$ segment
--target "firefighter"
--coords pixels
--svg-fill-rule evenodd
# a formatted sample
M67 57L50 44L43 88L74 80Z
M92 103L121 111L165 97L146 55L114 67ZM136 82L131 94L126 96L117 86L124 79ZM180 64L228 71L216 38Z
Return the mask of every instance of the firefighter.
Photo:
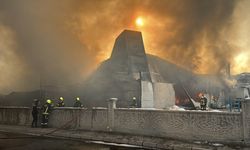
M74 107L83 107L82 103L81 102L79 97L76 97L74 105Z
M64 98L62 97L60 97L58 102L57 107L65 107Z
M131 103L131 108L137 108L137 101L136 97L133 97Z
M33 119L31 127L37 127L38 115L39 111L38 110L38 105L39 101L36 99L33 100L32 109L32 115Z
M48 125L48 123L49 115L52 109L52 102L49 98L43 106L42 111L43 109L42 117L41 126L43 127L47 127Z
M200 100L200 104L201 110L206 110L207 100L207 98L203 95L205 94L202 94Z

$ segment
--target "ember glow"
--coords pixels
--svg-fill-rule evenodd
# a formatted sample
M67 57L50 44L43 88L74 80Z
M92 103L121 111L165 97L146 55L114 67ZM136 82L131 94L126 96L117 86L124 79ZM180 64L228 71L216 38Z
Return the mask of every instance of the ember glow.
M237 69L237 71L243 72L247 71L250 71L249 69L249 65L250 65L248 62L249 62L249 58L250 54L249 52L247 53L248 52L245 52L241 53L234 57L234 61L236 65L237 64L238 65L234 66L234 69Z

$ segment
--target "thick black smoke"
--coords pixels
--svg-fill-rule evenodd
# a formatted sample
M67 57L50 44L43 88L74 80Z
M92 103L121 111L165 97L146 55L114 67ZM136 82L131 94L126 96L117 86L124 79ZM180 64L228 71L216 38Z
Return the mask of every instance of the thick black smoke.
M54 0L0 0L0 36L3 38L7 37L13 42L15 46L0 46L1 52L12 51L12 55L2 55L7 59L11 59L12 64L2 58L0 62L6 66L5 71L19 75L17 80L13 80L13 84L6 91L34 88L38 88L40 78L48 84L67 85L81 83L88 72L93 70L101 61L108 58L111 52L115 37L125 28L141 30L145 36L145 43L147 52L166 58L173 62L198 72L215 73L230 60L235 52L233 47L225 38L229 33L230 27L232 23L232 15L236 6L236 0L146 0L62 0L58 1ZM134 19L140 15L146 18L150 22L145 23L145 28L134 28ZM12 80L9 76L2 74L0 80ZM1 33L9 31L7 35ZM0 90L6 86L1 85ZM1 45L7 45L4 41ZM19 66L12 62L18 62ZM22 83L16 82L22 80Z
M235 51L234 47L227 42L227 37L231 32L232 17L236 6L236 0L190 0L186 1L180 0L175 1L158 1L148 1L148 11L152 12L154 16L161 16L162 21L170 20L169 23L165 23L163 26L163 32L157 36L159 36L159 43L156 45L161 49L159 53L164 57L169 59L174 62L197 72L216 73L230 61Z

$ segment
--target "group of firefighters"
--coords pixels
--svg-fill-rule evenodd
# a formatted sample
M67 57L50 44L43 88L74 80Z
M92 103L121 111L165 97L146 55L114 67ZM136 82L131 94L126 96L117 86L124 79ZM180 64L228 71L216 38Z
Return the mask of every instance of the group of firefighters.
M47 127L48 123L49 115L51 112L54 105L52 102L52 100L48 99L44 105L43 105L41 109L42 111L41 122L41 126L43 127ZM37 127L38 118L39 110L39 101L36 99L35 98L33 104L32 109L32 113L33 119L31 127ZM207 104L207 98L203 95L205 94L201 94L200 96L199 94L200 100L200 106L201 110L206 110ZM130 108L138 108L137 101L136 97L133 97L130 103ZM74 107L83 107L82 103L81 102L79 97L77 97L75 98L75 102L73 106ZM58 100L58 104L57 102L56 107L65 107L64 99L65 98L61 97Z
M48 125L49 114L51 113L52 109L55 106L52 101L53 100L47 99L45 104L42 106L41 111L42 111L41 116L41 126L43 127L47 127ZM34 99L34 101L32 107L32 115L33 119L31 127L37 127L39 110L39 103L38 99ZM57 102L56 107L65 107L64 98L62 97L61 96L58 100L58 104ZM74 105L72 106L77 107L83 107L83 106L81 102L79 97L76 97L75 100Z

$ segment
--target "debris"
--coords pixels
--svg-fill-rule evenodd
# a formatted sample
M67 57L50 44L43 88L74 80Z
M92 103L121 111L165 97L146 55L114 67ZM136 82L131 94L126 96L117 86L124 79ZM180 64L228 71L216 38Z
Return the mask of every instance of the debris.
M185 111L185 109L180 107L176 105L173 106L168 109L170 110L174 110Z
M224 145L220 143L211 143L212 146L219 147L223 147Z

